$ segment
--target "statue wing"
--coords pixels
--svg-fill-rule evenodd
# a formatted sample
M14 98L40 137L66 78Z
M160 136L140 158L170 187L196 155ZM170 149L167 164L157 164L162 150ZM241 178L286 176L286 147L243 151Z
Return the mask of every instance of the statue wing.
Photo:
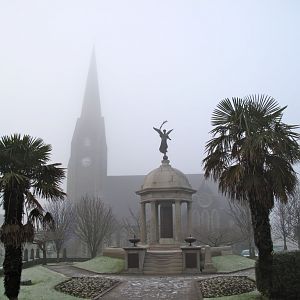
M158 132L161 137L161 135L162 133L160 129L153 127L154 130Z
M167 134L168 135L174 130L172 129L168 131Z

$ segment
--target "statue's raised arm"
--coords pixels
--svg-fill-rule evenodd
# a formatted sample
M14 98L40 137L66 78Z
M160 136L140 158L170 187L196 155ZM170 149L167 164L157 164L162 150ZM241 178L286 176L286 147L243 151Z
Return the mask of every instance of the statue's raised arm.
M174 130L172 129L167 132L165 128L162 132L161 130L162 126L168 121L164 121L161 125L159 129L154 127L152 128L159 133L161 139L161 143L159 149L160 152L164 154L164 159L168 159L168 157L166 155L168 146L167 143L167 139L171 140L169 136L169 134Z

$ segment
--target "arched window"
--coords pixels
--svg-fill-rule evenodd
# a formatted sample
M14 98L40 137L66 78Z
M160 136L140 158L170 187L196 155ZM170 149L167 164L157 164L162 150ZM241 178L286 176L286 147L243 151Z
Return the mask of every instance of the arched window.
M28 249L25 249L23 255L23 257L24 261L28 261Z
M65 247L63 250L63 258L67 258L67 250Z
M40 257L40 249L38 248L36 248L36 258L39 259Z
M34 249L31 249L30 255L30 259L33 260L34 260Z
M217 209L213 209L211 215L211 226L213 231L219 230L220 228L220 220L219 211L218 213Z
M203 210L201 213L201 220L200 218L201 223L202 231L209 231L210 229L210 218L208 210Z
M193 210L192 215L193 226L196 227L198 227L198 229L201 225L201 215L200 211L196 210Z

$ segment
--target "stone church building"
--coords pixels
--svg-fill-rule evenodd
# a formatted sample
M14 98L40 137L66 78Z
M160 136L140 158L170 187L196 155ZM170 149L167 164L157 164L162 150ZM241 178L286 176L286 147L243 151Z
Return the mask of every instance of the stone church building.
M114 214L118 220L129 216L129 208L137 212L140 207L140 199L136 192L140 189L146 175L129 176L107 176L107 148L105 128L105 120L102 114L95 53L91 58L85 89L81 113L80 117L77 120L72 140L71 149L71 154L68 165L67 182L67 191L68 197L74 201L80 201L81 197L86 195L99 197L112 208ZM192 187L196 192L192 197L193 201L192 208L193 230L197 231L197 228L201 228L202 232L208 232L217 230L221 227L232 226L232 222L226 213L227 203L227 199L218 193L217 185L211 181L204 180L203 174L185 174ZM160 163L158 160L157 165L152 169L159 167ZM182 219L185 220L184 209ZM192 233L196 235L197 232Z

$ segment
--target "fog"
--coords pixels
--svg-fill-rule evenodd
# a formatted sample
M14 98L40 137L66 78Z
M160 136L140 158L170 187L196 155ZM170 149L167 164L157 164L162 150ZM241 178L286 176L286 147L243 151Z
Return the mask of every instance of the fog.
M166 129L175 129L170 135L168 154L173 166L187 173L202 173L201 162L204 156L204 148L211 129L210 120L212 111L223 98L261 93L273 96L282 106L288 105L284 115L284 121L290 123L300 123L299 113L300 25L300 1L259 1L206 0L182 1L167 0L163 1L122 0L48 1L8 1L0 0L0 96L1 106L0 129L1 136L14 133L25 133L42 138L53 146L52 161L62 163L66 168L70 154L70 144L76 121L80 115L89 63L93 47L96 51L102 112L105 120L108 149L108 175L144 174L159 165L162 156L158 150L160 139L152 127L159 127L162 121L168 120Z

